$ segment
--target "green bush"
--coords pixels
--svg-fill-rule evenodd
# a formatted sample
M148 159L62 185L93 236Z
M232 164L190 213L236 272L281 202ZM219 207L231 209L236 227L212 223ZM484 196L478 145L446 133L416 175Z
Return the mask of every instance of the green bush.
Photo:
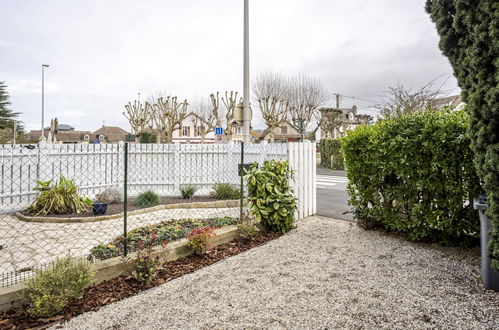
M51 316L63 310L71 300L81 297L85 287L92 282L94 274L91 270L90 264L86 261L81 259L74 259L68 256L54 261L49 269L37 272L34 278L26 282L26 287L25 296L28 302L28 314L33 317L47 316Z
M157 194L152 191L147 191L138 195L134 202L136 206L143 207L143 208L155 206L160 204L160 198Z
M224 200L229 200L240 199L241 197L240 191L239 187L233 185L228 183L216 183L213 187L213 191L209 192L211 196L217 199Z
M499 97L498 54L499 50L498 43L499 36L498 21L499 5L497 0L455 1L446 1L426 0L426 10L435 24L440 37L439 47L452 65L455 76L462 91L463 100L466 104L466 111L470 114L471 120L469 131L471 138L471 146L474 152L475 165L487 196L488 209L487 213L492 225L488 253L492 260L492 266L499 271L499 172L498 168L499 158L499 130L498 109Z
M195 185L189 184L187 185L185 185L180 188L181 195L183 199L191 199L195 192L197 191L197 187Z
M261 223L272 231L284 233L291 229L294 221L294 213L297 208L296 204L296 200L293 196L292 189L289 184L291 177L287 161L277 160L266 161L259 169L256 163L251 167L250 172L244 176L248 183L248 199L250 202L251 213L256 217L257 221Z
M28 211L37 215L58 214L66 214L79 213L92 205L92 201L88 197L82 196L78 194L78 188L74 183L74 179L68 180L62 174L59 181L56 185L51 185L52 180L46 181L36 181L40 187L34 189L40 192L36 200L28 207Z
M320 140L320 143L321 165L332 169L339 170L344 170L344 162L343 155L341 151L341 144L338 139L328 138L324 138Z
M479 182L473 166L473 156L467 131L469 120L463 111L449 112L424 111L420 113L401 116L397 118L379 122L372 126L362 126L352 131L341 140L349 182L348 186L349 202L360 225L367 228L377 226L404 234L411 240L424 240L445 242L467 240L471 237L476 237L479 231L478 216L472 205L472 199L479 193Z

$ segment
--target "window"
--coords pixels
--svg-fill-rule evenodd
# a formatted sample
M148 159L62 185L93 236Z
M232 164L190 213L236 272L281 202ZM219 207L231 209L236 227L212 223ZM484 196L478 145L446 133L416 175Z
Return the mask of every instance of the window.
M282 126L281 129L281 134L287 134L287 128L289 127L285 126Z
M84 141L89 141L90 137L88 134L85 134L83 138Z
M186 126L184 126L182 127L181 136L190 136L190 127Z
M105 136L101 134L101 136L100 134L98 138L101 142L102 141L105 139Z
M205 129L201 126L197 126L195 127L194 128L194 136L201 136L204 130Z

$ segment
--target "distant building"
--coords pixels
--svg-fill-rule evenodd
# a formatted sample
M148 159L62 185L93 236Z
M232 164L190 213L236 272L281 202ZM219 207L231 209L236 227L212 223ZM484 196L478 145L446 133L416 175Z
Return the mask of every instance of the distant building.
M461 109L463 108L465 104L462 100L462 99L461 95L452 95L454 96L450 96L436 99L430 101L430 105L434 108L439 109L441 109L445 107L451 107L457 110Z
M181 143L186 144L196 144L201 143L201 133L203 129L206 129L207 125L204 119L194 113L189 113L183 120L180 128L175 130L172 137L173 142ZM215 133L213 131L206 134L205 138L203 143L211 144L215 142L216 138Z
M124 142L128 141L129 132L119 127L113 126L103 126L90 134L89 139L91 141L100 141L100 143L109 143ZM83 137L86 138L88 137Z
M274 128L274 142L277 143L282 142L280 143L294 142L301 141L301 135L298 128L293 124L287 120L278 127ZM260 134L259 139L261 141L271 142L271 132L269 127Z
M50 144L75 144L98 143L113 143L122 141L126 141L127 137L130 134L125 130L118 127L108 126L104 126L94 132L86 131L76 131L71 125L63 124L58 124L57 117L51 121L50 127L44 128L44 137L46 142ZM41 135L41 130L33 130L24 136L27 143L36 143L40 141Z
M338 138L344 136L348 130L351 130L363 124L369 124L373 119L371 115L359 114L357 112L357 108L355 105L350 108L321 108L319 109L323 122L322 127L317 128L316 136L316 140L320 140L322 138ZM327 118L332 119L328 122Z

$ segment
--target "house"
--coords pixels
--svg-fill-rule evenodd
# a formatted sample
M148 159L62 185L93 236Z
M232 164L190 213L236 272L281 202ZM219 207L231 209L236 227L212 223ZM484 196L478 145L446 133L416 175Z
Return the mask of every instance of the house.
M465 104L462 100L462 99L461 95L452 95L454 96L450 96L436 99L430 101L430 105L434 108L439 109L441 109L445 107L450 107L455 109L458 110L463 108Z
M357 112L357 108L355 105L350 108L321 108L319 109L321 116L321 124L318 128L316 134L316 140L320 140L322 138L338 138L344 136L348 130L354 129L358 126L371 123L373 119L371 115L359 114Z
M104 126L95 131L91 133L88 137L84 135L84 141L86 142L95 141L99 141L99 143L109 143L124 142L129 141L129 137L130 133L123 129L119 127L113 126Z
M208 126L205 120L196 114L191 112L183 120L180 128L176 129L173 133L172 139L174 143L192 144L205 143L210 144L215 143L216 137L213 131L206 134L203 143L201 134L203 130L207 128Z
M71 144L82 143L86 135L90 134L90 131L75 131L74 127L70 125L64 124L58 124L57 118L51 120L51 125L44 128L44 139L47 143L52 144ZM41 139L41 130L32 130L23 137L29 143L38 143Z
M293 124L286 119L280 126L274 129L274 142L279 143L279 142L283 143L301 141L302 136L300 133L298 128ZM263 131L259 137L259 141L264 141L271 142L271 134L270 127L269 127Z
M74 144L99 143L114 143L122 141L126 141L129 134L127 131L118 127L110 126L103 126L99 129L93 132L87 131L77 131L72 126L65 124L58 124L57 117L51 121L50 127L44 128L44 135L45 141L50 144ZM41 135L41 130L33 130L24 136L27 143L36 143L40 141Z

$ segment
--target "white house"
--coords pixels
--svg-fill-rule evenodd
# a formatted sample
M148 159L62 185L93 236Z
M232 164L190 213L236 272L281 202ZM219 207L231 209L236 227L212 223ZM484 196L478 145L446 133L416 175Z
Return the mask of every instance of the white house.
M202 130L207 127L206 123L203 118L200 117L193 113L189 113L184 119L182 123L181 127L173 132L173 143L195 144L202 143L201 134ZM218 140L213 131L206 134L205 138L203 143L209 143L207 144L215 143L215 140Z

